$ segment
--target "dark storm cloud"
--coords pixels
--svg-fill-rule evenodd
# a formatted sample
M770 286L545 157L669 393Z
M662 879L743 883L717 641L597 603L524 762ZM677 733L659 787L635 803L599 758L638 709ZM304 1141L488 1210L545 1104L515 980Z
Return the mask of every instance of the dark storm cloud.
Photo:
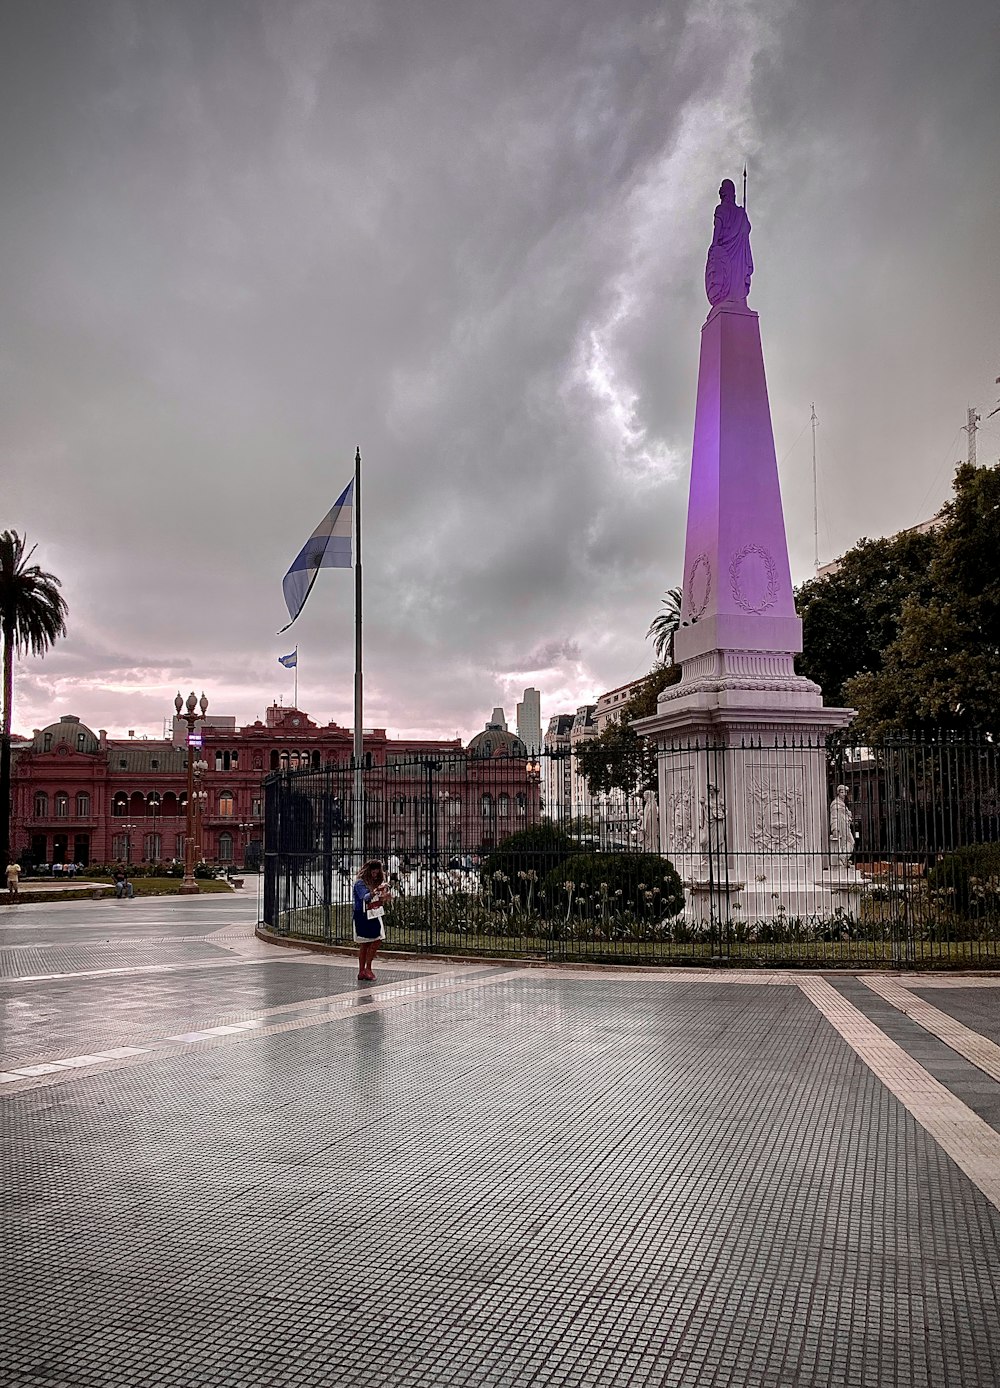
M299 640L301 702L319 717L351 720L351 577L324 573L300 623L281 638L280 575L349 476L356 442L365 454L367 724L467 734L526 681L542 688L544 717L641 672L651 655L643 637L664 588L679 579L705 253L718 180L750 158L756 273L751 302L760 310L794 568L805 577L812 551L807 419L812 398L820 415L822 556L929 515L948 491L949 439L1000 371L997 342L995 11L987 4L655 4L652 0L416 3L116 3L7 5L0 16L0 236L0 448L5 474L3 524L27 530L67 586L72 639L21 681L17 721L24 727L70 710L94 724L159 726L177 682L207 687L214 706L250 719L291 683L274 658Z

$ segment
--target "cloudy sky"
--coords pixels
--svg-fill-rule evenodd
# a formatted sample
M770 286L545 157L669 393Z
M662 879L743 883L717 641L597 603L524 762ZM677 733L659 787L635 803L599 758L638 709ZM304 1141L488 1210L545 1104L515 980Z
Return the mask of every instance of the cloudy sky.
M213 710L251 720L293 687L275 658L299 642L300 704L321 720L352 721L352 582L348 572L323 572L303 617L284 637L281 575L350 476L357 443L365 460L366 724L434 735L470 734L528 683L542 689L544 719L644 672L652 655L643 635L664 590L680 578L705 258L719 181L749 162L755 306L762 329L794 577L808 577L813 561L810 401L819 413L820 557L928 518L947 496L969 404L994 408L1000 371L1000 22L995 0L345 0L8 0L0 9L0 523L28 534L42 563L64 580L70 638L18 674L14 727L25 733L71 711L93 726L158 734L177 688L207 690ZM980 462L1000 455L1000 414L979 434Z

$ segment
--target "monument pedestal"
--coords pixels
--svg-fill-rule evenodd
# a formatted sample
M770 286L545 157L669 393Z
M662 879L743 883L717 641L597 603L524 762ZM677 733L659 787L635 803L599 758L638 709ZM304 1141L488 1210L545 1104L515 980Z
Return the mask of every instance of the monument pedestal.
M832 917L856 903L858 887L831 874L826 736L851 721L853 710L824 707L820 687L794 672L794 657L802 648L801 623L795 611L757 314L740 301L716 303L703 326L687 524L681 621L673 644L683 679L661 693L656 714L633 725L657 743L661 844L688 885L688 912L696 918L720 908L724 919L763 920ZM710 856L713 870L707 875L700 867ZM703 889L706 875L713 886L707 897Z

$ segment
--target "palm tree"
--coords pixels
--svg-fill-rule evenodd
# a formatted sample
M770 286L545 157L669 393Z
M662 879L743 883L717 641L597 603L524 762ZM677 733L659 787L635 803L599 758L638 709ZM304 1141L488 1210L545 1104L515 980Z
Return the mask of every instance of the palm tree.
M2 736L0 740L0 872L4 872L10 859L11 792L11 737L14 654L20 658L26 654L43 656L56 639L66 634L66 603L59 591L61 581L36 565L29 565L35 547L26 553L26 540L14 530L0 532L0 632L3 642L3 693Z
M674 636L679 625L683 592L679 586L666 590L662 600L662 610L658 612L651 623L647 632L647 638L654 637L654 652L657 659L666 664L674 664Z

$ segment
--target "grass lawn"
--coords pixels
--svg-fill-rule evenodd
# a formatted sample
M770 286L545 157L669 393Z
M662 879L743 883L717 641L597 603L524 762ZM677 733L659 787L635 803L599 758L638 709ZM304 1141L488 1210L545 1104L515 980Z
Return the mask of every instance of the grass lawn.
M179 895L182 879L174 877L137 877L130 878L135 896ZM201 893L229 892L233 890L226 881L197 879L197 883ZM113 887L113 883L108 879L91 879L90 885L107 886Z
M770 942L731 941L722 949L709 939L686 942L619 940L546 940L535 935L472 933L393 926L388 923L385 949L417 953L545 958L553 962L655 965L720 965L730 967L923 969L927 968L1000 968L1000 941L947 941L915 940L908 950L904 940L896 947L891 940L793 940ZM304 908L288 913L282 921L283 932L295 938L352 946L353 942L349 905L331 907L329 934L323 907Z

